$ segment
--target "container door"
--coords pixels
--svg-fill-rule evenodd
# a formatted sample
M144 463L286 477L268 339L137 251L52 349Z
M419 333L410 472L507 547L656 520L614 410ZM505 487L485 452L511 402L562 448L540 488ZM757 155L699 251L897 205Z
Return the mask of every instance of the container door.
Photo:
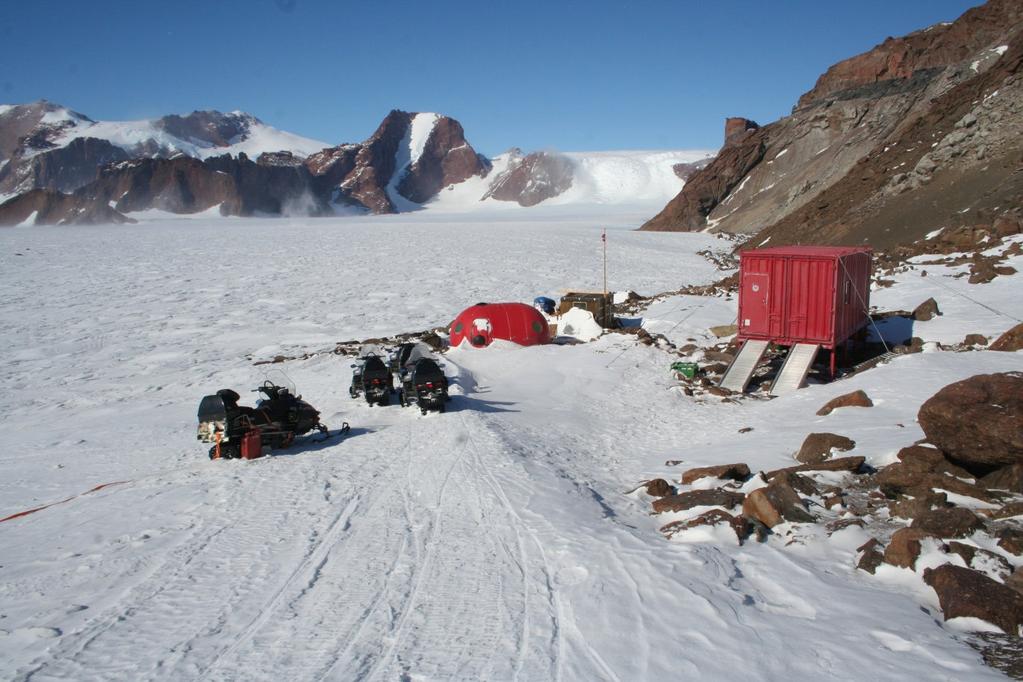
M765 273L744 273L742 281L741 298L741 317L739 321L740 335L753 336L761 336L770 334L769 323L769 275Z
M479 347L483 347L487 346L491 343L493 336L493 332L491 322L489 318L478 318L473 320L472 327L469 334L469 339L472 346Z

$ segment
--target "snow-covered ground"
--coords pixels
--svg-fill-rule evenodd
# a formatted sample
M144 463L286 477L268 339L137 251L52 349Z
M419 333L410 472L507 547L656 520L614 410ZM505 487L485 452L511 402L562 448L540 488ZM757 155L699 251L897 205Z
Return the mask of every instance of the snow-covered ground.
M451 350L444 358L454 397L445 415L367 406L348 397L349 359L326 353L336 342L440 326L475 301L523 300L601 285L600 228L607 227L610 288L652 294L722 276L697 250L732 247L707 235L633 232L646 215L554 207L523 214L500 211L469 216L427 211L413 215L335 220L154 220L136 226L0 230L0 405L6 442L0 452L0 518L51 503L59 504L0 524L0 679L448 679L593 680L688 679L999 679L942 619L914 574L872 577L853 568L860 529L787 545L792 529L783 526L767 543L664 541L636 482L656 476L676 478L680 468L735 460L763 470L787 464L808 431L836 430L857 441L856 453L881 464L922 435L914 420L919 404L946 383L977 373L1019 369L1020 354L924 352L831 385L814 385L783 399L735 404L683 396L668 371L672 357L615 333L582 345ZM350 436L250 462L208 460L194 437L198 399L222 387L253 388L267 368L284 369L331 426L351 422ZM926 279L909 270L879 295L891 307L910 308L933 294L947 315L915 326L914 335L998 332L1015 324L951 302L937 283L963 285L931 265ZM644 312L644 325L677 341L706 337L706 327L734 320L734 301L672 297ZM968 289L968 294L994 308L1017 312L1013 277ZM813 412L828 399L857 388L867 390L877 407L817 417ZM253 360L309 353L311 358L255 367ZM945 329L955 314L963 329Z

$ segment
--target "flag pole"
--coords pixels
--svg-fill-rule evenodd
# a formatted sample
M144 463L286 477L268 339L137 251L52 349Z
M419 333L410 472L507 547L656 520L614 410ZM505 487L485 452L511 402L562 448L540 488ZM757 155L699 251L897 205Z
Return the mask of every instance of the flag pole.
M600 326L609 325L609 308L607 298L607 251L606 228L604 228L602 233L603 255L603 288L602 311L603 320Z
M603 255L603 291L605 298L607 294L607 251L606 228L602 231Z

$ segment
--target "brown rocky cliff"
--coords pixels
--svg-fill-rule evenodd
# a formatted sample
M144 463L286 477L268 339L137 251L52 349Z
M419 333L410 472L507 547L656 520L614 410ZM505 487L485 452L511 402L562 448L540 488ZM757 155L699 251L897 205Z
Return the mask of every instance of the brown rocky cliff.
M724 148L710 164L690 176L680 193L656 216L640 228L647 231L693 231L703 229L706 225L706 217L743 179L752 168L764 157L766 132L756 131L741 139L733 131L733 142Z
M507 168L493 180L483 199L492 198L502 201L513 201L524 207L533 206L545 200L558 196L571 187L573 180L573 166L568 158L552 152L533 152L523 157L518 150L514 150Z
M35 225L62 225L134 223L134 220L109 207L103 200L86 200L56 191L37 189L20 195L0 205L0 226L11 226L29 222Z
M86 137L73 139L65 146L38 153L26 158L15 156L0 170L0 194L14 194L38 188L55 190L61 192L71 192L97 178L99 166L127 160L130 156L121 149L104 140Z
M915 169L904 157L876 169L886 175L877 187L861 171L860 164L891 147L892 141L903 140L900 150L914 150L918 156L927 150L910 142L906 131L912 128L917 140L940 146L944 138L957 139L952 127L958 119L950 120L936 109L951 106L946 94L981 78L1004 61L996 47L1011 44L1007 35L1020 28L1021 4L996 0L964 14L955 24L940 26L889 42L831 68L791 114L756 131L764 145L764 154L725 195L722 186L704 175L742 172L727 144L719 155L719 162L691 176L680 194L643 229L675 230L712 229L731 233L752 233L781 222L792 228L777 238L815 244L843 238L859 242L867 235L854 235L865 223L851 211L853 230L840 230L845 236L809 233L801 224L817 230L815 210L827 210L834 220L835 200L824 197L828 189L842 184L841 195L861 209L868 204L890 206L884 226L875 231L893 240L903 224L915 225L950 213L945 209L956 203L960 211L969 207L970 196L989 195L991 186L1002 187L990 198L1012 200L1016 180L1008 170L1012 153L1011 132L1020 118L1006 102L985 104L992 109L989 125L950 153L956 156L937 160L963 175L959 191L950 191L952 177L934 185L935 196L905 191L927 181L905 173ZM966 168L977 156L998 162L989 166L984 177ZM943 130L925 130L914 122L924 119L948 123ZM886 183L901 172L909 177L908 183L891 191ZM946 207L937 213L925 206L933 198ZM907 194L896 201L887 200L899 192ZM985 142L986 138L998 139L997 145Z
M890 37L870 51L835 64L820 77L814 87L800 98L796 108L803 108L830 98L839 99L855 96L858 89L886 81L908 79L921 70L940 68L969 59L988 46L1008 38L1012 31L1011 27L1023 20L1023 5L1016 0L989 0L985 5L970 9L953 23L936 25L899 38Z
M724 137L726 146L731 142L736 141L737 137L749 131L758 129L760 126L754 121L740 117L731 117L726 119Z
M490 170L490 163L477 153L466 140L462 126L456 120L442 116L438 117L419 158L407 170L396 167L402 144L408 144L414 113L395 110L390 112L371 137L361 144L348 144L323 150L309 157L304 164L315 177L318 192L336 202L361 206L373 213L394 213L397 209L388 191L396 172L404 172L395 189L398 195L416 203L423 203L434 197L443 188L475 176L485 176Z
M441 116L437 120L420 157L409 169L397 188L400 194L412 201L422 203L433 197L445 187L462 182L473 176L484 176L490 171L490 162L476 153L466 140L462 126L453 119Z
M758 235L778 243L812 243L833 244L867 240L874 246L884 248L916 240L937 227L962 225L964 220L992 213L996 208L1023 205L1023 178L1018 168L1023 148L1023 31L1009 40L1009 50L984 73L938 96L927 112L907 122L897 134L882 140L839 181L817 195L814 200L771 225Z

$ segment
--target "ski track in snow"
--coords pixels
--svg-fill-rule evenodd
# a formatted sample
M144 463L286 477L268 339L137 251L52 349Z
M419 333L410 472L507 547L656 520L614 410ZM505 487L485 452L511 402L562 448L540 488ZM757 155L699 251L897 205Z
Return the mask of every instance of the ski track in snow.
M845 542L804 543L783 528L768 544L664 542L643 493L625 494L639 479L678 476L665 459L684 459L683 467L737 460L763 470L786 464L808 430L835 430L856 439L858 453L879 464L922 435L914 420L919 404L946 383L977 373L1018 369L1018 354L924 352L832 385L812 385L785 399L737 405L683 397L667 371L669 356L615 333L584 345L452 350L443 358L454 396L446 414L368 405L347 398L349 359L326 353L281 364L330 427L349 420L351 435L250 462L210 462L193 436L198 398L226 385L247 390L263 377L251 360L332 349L334 342L441 325L476 300L524 300L578 283L595 285L586 249L599 250L598 220L625 227L625 218L547 211L536 225L498 214L484 226L474 217L328 221L157 221L134 227L0 231L0 320L7 356L0 370L0 405L8 427L0 494L0 516L74 496L104 482L128 481L0 525L0 678L18 680L196 679L423 680L854 679L1000 679L940 623L927 596L855 571L856 528ZM652 293L721 276L695 252L716 243L706 235L657 235L610 230L614 287ZM934 293L946 314L913 332L958 341L966 331L993 334L1012 325L990 311L973 311L940 287L965 288L955 269L928 266L928 278L908 272L876 298L905 309ZM679 343L735 318L734 301L672 297L650 306L642 322ZM870 413L813 414L826 399L863 387L876 402ZM967 291L998 309L1013 306L1015 281L1002 278Z

